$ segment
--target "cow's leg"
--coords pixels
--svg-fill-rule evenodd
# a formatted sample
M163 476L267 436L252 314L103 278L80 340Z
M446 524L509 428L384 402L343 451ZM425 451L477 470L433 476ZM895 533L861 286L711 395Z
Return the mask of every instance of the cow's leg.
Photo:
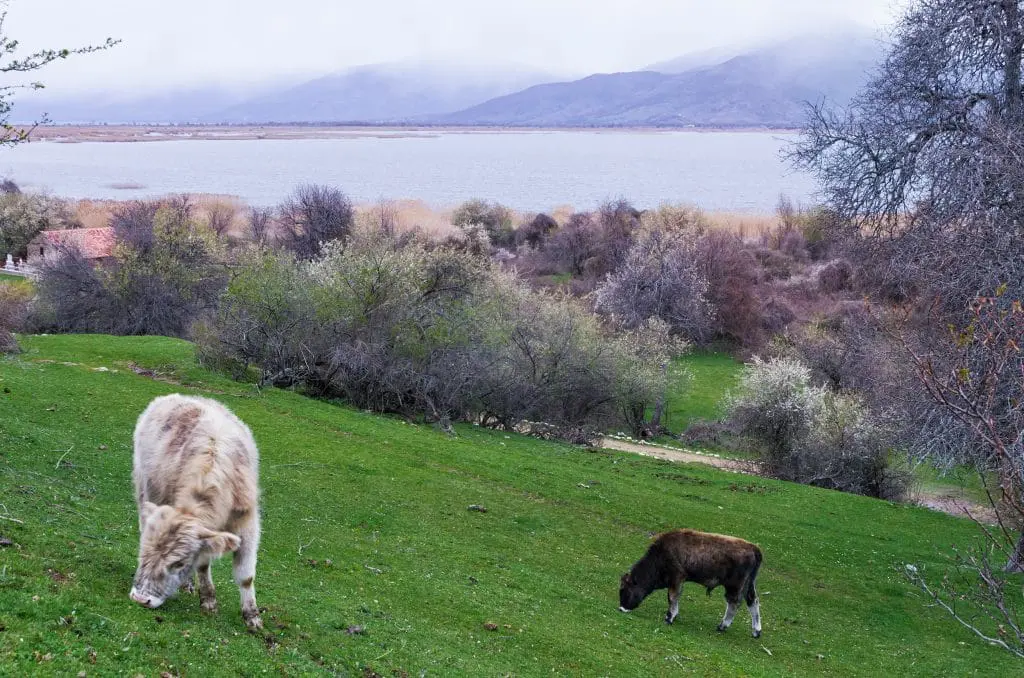
M722 632L729 628L737 612L740 600L740 595L738 590L726 589L726 595L727 609L723 619L717 628L718 631Z
M197 569L199 594L202 610L213 613L217 611L217 604L210 566L212 565L209 560L199 562Z
M674 583L668 587L668 610L664 621L668 624L672 624L678 615L679 602L683 581L681 580Z
M242 615L247 627L251 630L262 630L263 625L256 602L254 584L256 561L260 535L259 522L258 516L244 529L240 531L241 544L234 554L233 566L234 578L240 589Z
M752 634L755 639L761 636L761 621L759 605L759 600L754 583L748 587L746 594L746 600L752 619Z

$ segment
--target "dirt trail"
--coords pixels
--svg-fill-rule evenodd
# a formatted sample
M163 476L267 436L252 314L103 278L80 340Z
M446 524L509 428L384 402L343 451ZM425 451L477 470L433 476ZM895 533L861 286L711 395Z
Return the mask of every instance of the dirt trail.
M669 461L705 464L724 470L751 475L760 475L759 465L754 461L731 459L709 454L683 450L678 450L655 445L641 444L606 437L601 440L601 448L633 453ZM973 518L987 524L994 524L997 516L991 507L983 506L963 497L952 496L947 493L922 491L913 492L911 503L962 518Z

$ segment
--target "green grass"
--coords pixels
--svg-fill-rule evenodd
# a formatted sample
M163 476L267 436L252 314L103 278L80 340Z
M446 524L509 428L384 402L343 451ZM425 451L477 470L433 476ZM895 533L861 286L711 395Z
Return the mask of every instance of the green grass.
M451 438L433 429L225 380L195 367L190 345L166 338L22 337L25 354L0 360L0 532L16 545L0 549L0 674L5 675L226 675L286 674L395 675L539 676L544 675L857 676L1016 675L1022 665L1003 652L980 644L925 601L899 574L902 564L913 560L935 573L949 544L969 541L976 532L971 523L929 511L768 480L752 481L699 466L681 466L630 455L586 450L464 426ZM137 529L130 479L132 427L150 398L176 390L212 394L250 424L260 445L264 536L257 573L257 595L267 627L266 637L245 633L227 561L214 565L221 613L204 616L195 597L184 595L153 612L131 603L127 596L135 565ZM660 591L629 616L616 611L618 576L642 554L652 532L681 526L731 533L759 542L766 554L760 582L765 634L754 641L745 609L727 634L714 632L724 607L720 590L709 599L699 587L685 587L680 619L671 628L663 624L665 597ZM130 362L192 385L187 387L135 374ZM466 510L471 503L487 506L486 514Z
M0 272L0 281L5 282L21 282L26 280L26 278L19 276L4 273Z
M722 401L727 392L737 384L742 370L742 363L726 353L695 352L674 360L673 367L678 375L680 368L688 371L692 378L671 380L666 401L666 426L674 433L682 433L695 419L716 420L722 416Z

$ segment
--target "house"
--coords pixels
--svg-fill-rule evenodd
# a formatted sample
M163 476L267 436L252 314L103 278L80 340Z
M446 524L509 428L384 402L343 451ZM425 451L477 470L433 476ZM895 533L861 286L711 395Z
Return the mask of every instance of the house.
M44 231L31 241L28 246L27 264L31 267L37 267L45 260L60 253L64 247L76 247L86 259L100 261L112 256L115 243L115 236L114 229L110 227L96 228Z

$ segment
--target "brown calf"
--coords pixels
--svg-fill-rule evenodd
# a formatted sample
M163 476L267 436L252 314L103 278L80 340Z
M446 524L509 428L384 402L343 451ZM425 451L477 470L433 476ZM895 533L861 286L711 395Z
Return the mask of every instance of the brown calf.
M134 433L133 480L139 512L140 540L138 567L130 594L132 600L154 609L184 586L190 586L193 574L197 572L202 609L215 612L217 604L210 569L211 561L228 552L234 552L234 579L240 588L242 615L249 629L262 629L253 584L260 531L258 496L258 452L249 428L221 404L210 399L173 395L156 398L140 416Z
M752 617L753 637L758 638L761 632L759 603L755 585L763 554L756 545L738 538L686 529L680 529L660 535L652 544L644 556L620 580L620 608L624 613L633 610L654 590L667 588L669 608L664 621L671 625L678 615L678 607L682 584L690 580L707 588L708 596L716 586L724 586L727 610L717 630L725 631L731 624L739 605L740 599L744 598Z

